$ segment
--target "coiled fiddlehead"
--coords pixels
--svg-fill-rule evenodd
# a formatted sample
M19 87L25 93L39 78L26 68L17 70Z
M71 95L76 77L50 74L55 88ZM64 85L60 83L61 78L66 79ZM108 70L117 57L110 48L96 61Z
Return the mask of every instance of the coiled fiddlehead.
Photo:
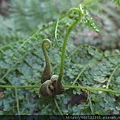
M44 96L54 96L60 94L64 92L64 89L60 81L58 81L58 75L53 75L50 80L47 80L43 83L42 84L40 90L40 94Z
M61 82L61 81L58 80L58 75L52 75L51 79L52 83L53 88L54 86L53 94L55 95L62 94L64 92L64 88Z
M50 80L46 80L41 86L40 91L41 95L46 96L53 96L53 91L54 87L52 85L52 81Z
M41 79L41 83L43 83L47 80L51 80L50 79L52 75L51 70L50 60L49 57L47 53L47 49L50 49L51 45L51 41L48 39L44 39L42 43L42 48L45 58L46 65L42 74Z
M47 48L48 50L51 46L51 41L48 39L44 39L42 43L42 49L45 57L46 65L41 77L41 85L42 83L40 90L40 94L44 96L52 96L63 93L64 89L60 81L58 83L58 75L52 75L51 70L50 60L48 55L47 52Z
M52 90L54 89L52 85L52 81L50 79L52 75L51 70L50 60L47 52L47 49L50 49L51 45L51 41L48 39L44 39L42 43L42 48L45 58L46 65L42 74L41 79L41 85L42 83L40 90L40 94L44 96L53 96L53 94Z
M68 17L71 19L80 20L82 16L82 10L81 10L78 8L71 8L68 12Z

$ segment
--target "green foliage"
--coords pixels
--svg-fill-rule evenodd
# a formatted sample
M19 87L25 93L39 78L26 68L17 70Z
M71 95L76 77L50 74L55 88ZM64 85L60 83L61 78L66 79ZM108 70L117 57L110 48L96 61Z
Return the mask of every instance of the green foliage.
M88 6L86 7L85 5L85 9L89 9L89 11L87 11L90 16L92 16L93 20L92 18L93 23L97 24L97 29L99 29L99 34L94 32L87 28L83 25L78 27L76 31L77 31L77 36L74 38L75 42L76 45L81 44L88 44L88 43L92 45L98 46L99 48L103 50L108 49L113 49L118 48L120 47L119 42L120 33L119 29L120 25L119 23L120 16L118 15L120 12L120 11L116 9L115 5L111 2L105 1L107 0L103 0L98 3L99 2L94 2L92 3ZM81 38L81 41L79 41L79 38ZM83 32L80 32L80 28L81 30Z
M120 6L120 0L113 0L113 1L119 9Z
M12 12L11 16L16 24L16 30L20 30L30 34L33 33L41 27L41 25L46 24L48 22L55 20L59 18L61 13L66 12L66 10L68 10L70 6L74 6L78 4L79 2L79 0L76 0L76 2L74 2L71 0L64 1L64 0L59 1L59 0L56 1L52 0L53 1L47 0L28 0L24 2L24 0L12 0L11 7L10 11Z
M40 22L39 21L40 19L35 18L36 22L32 22L28 21L22 23L27 17L26 13L27 9L26 5L33 5L37 6L38 0L31 3L31 2L26 1L23 6L21 1L16 0L17 5L18 9L22 14L26 16L18 19L18 13L15 19L22 22L17 22L15 30L19 28L21 33L26 31L24 38L11 43L0 47L0 91L4 91L4 97L0 98L0 115L11 115L15 114L28 115L34 114L35 115L54 115L91 115L89 114L96 115L94 114L101 115L120 114L120 105L119 101L120 93L119 91L120 87L120 50L107 51L109 50L102 51L96 47L87 44L83 44L76 46L72 43L73 38L77 38L80 42L83 38L78 36L78 29L85 28L80 24L87 23L86 20L91 20L90 24L86 25L94 29L95 25L90 26L93 21L89 18L91 18L87 13L83 15L83 18L77 28L73 30L69 38L66 50L65 59L64 74L62 82L65 87L65 91L63 94L56 96L52 98L50 97L46 98L40 95L39 94L40 82L41 84L40 78L44 68L44 61L43 53L41 47L42 40L46 38L50 39L52 43L52 47L49 52L50 59L51 61L53 74L59 74L60 63L61 55L61 51L64 37L69 26L65 25L71 25L74 20L71 20L67 17L63 17L54 22L42 27L36 32L27 39L25 37L37 30ZM82 96L82 92L85 99L81 98L84 102L79 101L72 104L72 98L75 98L75 95ZM30 7L32 12L28 12L32 14L39 8L35 7ZM45 0L42 5L46 5L47 4L46 0ZM50 16L54 19L58 19L56 15L54 17ZM46 17L50 17L49 16L46 12ZM35 12L38 16L40 13ZM85 90L81 88L85 86ZM71 86L74 89L70 89ZM82 8L85 10L87 8ZM55 6L52 8L53 10ZM18 86L20 87L13 87Z
M1 22L0 27L0 31L1 29L0 36L0 47L6 44L17 41L24 38L24 36L21 32L15 31L14 26L12 20L8 20L8 19L1 16L0 17L0 24Z
M120 16L118 15L120 12L120 11L117 10L115 4L118 6L119 6L119 0L113 0L114 4L105 0L92 0L88 1L86 0L84 3L90 2L90 4L85 7L85 9L89 9L89 13L87 10L88 15L86 14L85 18L89 18L87 19L89 20L86 19L86 24L88 24L89 28L91 23L91 27L95 22L97 25L97 29L99 29L99 34L98 34L94 32L90 29L86 28L86 25L83 24L79 26L76 33L74 33L78 35L73 39L75 40L74 43L78 45L79 44L86 44L84 43L95 45L104 50L113 48L112 49L120 47L119 42L120 33L119 29L120 25L119 23ZM11 16L13 20L16 24L15 29L17 31L19 31L26 35L30 35L37 31L42 25L48 22L48 23L55 20L59 18L61 14L63 14L71 7L76 6L78 5L80 1L79 0L75 0L74 2L71 0L64 1L64 0L59 1L59 0L53 1L55 0L50 1L42 0L34 0L36 1L29 0L25 1L25 2L17 0L12 0L10 11L12 12ZM94 19L88 19L92 16ZM81 41L79 41L79 37L81 37ZM83 32L78 32L81 31ZM85 33L87 32L88 34ZM50 10L50 14L49 12Z

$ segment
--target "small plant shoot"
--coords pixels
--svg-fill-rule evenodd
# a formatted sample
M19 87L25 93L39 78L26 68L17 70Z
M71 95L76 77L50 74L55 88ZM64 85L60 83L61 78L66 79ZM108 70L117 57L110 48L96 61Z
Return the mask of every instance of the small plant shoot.
M0 36L0 115L19 115L19 120L23 120L21 115L61 115L61 119L64 119L64 115L120 115L120 49L119 51L120 45L120 19L119 12L120 4L119 0L104 1L98 0L78 0L74 1L68 0L67 1L61 0L51 1L41 0L41 2L38 0L32 1L34 0L12 0L8 3L10 4L8 14L4 11L0 11L1 15L0 20L2 24L0 27L1 31ZM2 4L0 6L3 10ZM7 4L8 1L4 3Z

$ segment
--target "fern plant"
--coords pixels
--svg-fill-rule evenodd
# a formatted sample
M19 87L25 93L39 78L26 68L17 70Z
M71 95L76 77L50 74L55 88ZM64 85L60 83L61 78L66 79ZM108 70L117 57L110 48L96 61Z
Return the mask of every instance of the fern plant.
M16 30L21 30L23 31L31 34L38 30L41 26L47 22L53 21L59 18L61 13L62 13L68 9L71 5L71 7L77 5L78 2L79 4L79 0L75 0L77 1L73 3L71 0L65 1L64 0L60 1L56 1L52 0L53 1L43 0L34 0L36 1L29 0L25 2L21 0L22 1L16 0L12 0L10 11L12 12L11 16L14 20L15 23L16 21Z
M91 2L89 6L87 6L87 9L89 9L89 14L94 18L92 21L99 25L99 35L91 30L87 29L85 25L79 26L77 30L77 28L75 28L77 32L75 34L77 33L78 35L73 39L74 41L73 42L78 45L87 43L88 44L96 45L97 46L101 49L103 50L108 49L112 49L119 48L119 26L119 21L120 17L118 16L119 12L115 7L115 4L112 3L105 0L103 1L98 0L94 0L94 2ZM12 18L16 24L16 31L19 31L26 35L30 35L37 31L37 29L41 28L41 26L47 22L50 22L55 20L59 18L60 16L60 14L64 14L65 11L69 9L68 8L75 6L81 2L78 0L74 1L74 2L70 0L64 1L58 1L60 0L54 1L41 1L37 0L35 1L31 1L29 0L25 2L17 0L13 1L12 1L10 10L12 14L11 15ZM119 8L119 2L113 1ZM81 41L79 41L79 37L83 37L81 39ZM84 32L79 32L79 30L83 31ZM49 13L50 10L50 15ZM87 15L86 18L87 20ZM94 38L94 42L93 40Z
M0 27L0 31L1 29L0 36L0 46L2 47L4 45L8 44L12 42L14 42L18 40L25 38L24 37L23 33L16 31L15 32L14 26L12 20L7 20L9 19L2 17L4 16L0 16L0 24L1 22Z
M53 2L40 1L44 4L43 5L38 1L32 1L24 2L15 0L17 1L11 1L11 6L10 10L12 14L10 15L14 22L14 23L10 22L9 25L12 24L16 23L15 27L13 28L15 29L12 33L12 35L7 35L7 36L11 36L10 39L14 38L15 35L13 35L15 33L16 35L16 31L18 31L23 34L26 32L25 36L29 33L31 34L35 32L39 28L41 28L41 26L43 23L51 21L51 18L54 20L59 17L59 14L57 14L58 12L61 14L71 6L74 6L78 4L79 2L80 1L75 1L73 2L70 0L65 3L63 1L61 2L57 1ZM99 35L91 31L88 31L88 29L85 29L84 24L82 29L84 29L83 33L81 35L78 31L78 37L77 39L76 37L74 42L77 44L86 43L99 46L101 49L110 48L114 48L119 47L119 44L117 44L119 41L119 16L116 14L119 14L119 10L117 13L117 10L114 8L115 6L109 2L109 3L106 1L102 1L102 5L100 2L96 4L94 4L94 3L89 6L89 9L91 9L91 13L97 20L102 21L99 29L101 28L102 30L101 30ZM102 11L102 10L107 12L105 13L106 12L100 12L104 14L96 14L99 13L92 10L91 7L98 10L100 9ZM86 40L83 40L79 41L78 42L79 34ZM106 37L103 38L103 33L105 33L106 33ZM87 32L89 33L87 37L86 35L86 31ZM46 7L44 8L46 9L42 9L42 6ZM52 14L48 14L50 10ZM103 29L101 27L104 27L104 31L102 33ZM94 37L95 40L93 42L93 37ZM53 19L53 13L55 18ZM6 41L5 43L9 42L5 40L3 41ZM113 19L113 20L109 18L112 17ZM101 7L104 5L105 5L105 7ZM115 27L110 27L110 26L114 26ZM118 32L113 32L113 31L117 31ZM19 33L18 35L15 37L18 37ZM105 39L108 38L109 35L109 39ZM91 35L93 35L93 36L92 38ZM118 24L113 24L116 23ZM108 43L109 40L109 45ZM107 27L107 31L106 29Z
M89 21L92 22L85 9L84 6L86 6L86 2L91 2L87 0L81 3L81 7L79 6L71 9L56 21L52 23L47 25L40 29L27 39L22 39L13 43L0 47L0 90L5 95L0 98L0 114L3 115L53 115L97 115L109 115L120 114L120 106L119 101L120 91L119 93L120 85L120 79L119 75L120 69L120 50L112 51L102 51L98 48L88 45L84 44L77 46L73 45L69 39L68 44L66 48L66 43L69 38L76 37L74 33L76 29L72 30L77 23L83 24L87 15ZM52 47L49 51L53 74L58 74L61 67L60 77L59 78L62 82L62 83L65 90L63 94L57 95L53 97L45 97L38 93L41 85L40 77L44 69L44 56L41 48L42 40L48 37L52 43ZM81 10L82 14L79 20L78 11L76 15L76 9ZM94 29L96 25L86 24L90 27ZM61 60L61 49L63 53ZM75 101L76 98L79 101ZM60 65L61 62L62 68Z
M89 9L88 15L89 13L94 19L91 20L95 23L96 23L99 30L99 34L92 31L87 28L83 25L78 27L77 32L77 37L74 37L73 42L76 44L74 45L83 44L89 44L97 46L101 49L103 50L110 49L120 48L119 43L119 19L120 19L118 15L120 13L118 9L116 9L115 5L112 3L104 0L99 2L94 2L88 6L87 7L86 9ZM81 27L82 32L79 32L79 30ZM79 37L81 37L81 41L79 41Z

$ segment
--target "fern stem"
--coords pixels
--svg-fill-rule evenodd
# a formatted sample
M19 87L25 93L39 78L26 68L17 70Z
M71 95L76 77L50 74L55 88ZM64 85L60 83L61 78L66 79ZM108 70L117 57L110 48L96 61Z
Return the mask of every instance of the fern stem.
M110 83L114 74L116 71L120 66L120 65L119 65L115 67L113 71L108 80L106 87L107 90L108 88Z
M64 67L65 55L66 47L68 38L73 28L78 24L79 20L77 22L76 20L68 30L66 33L64 40L63 47L62 46L62 51L61 60L60 71L58 79L58 81L62 81L62 79L64 71Z
M49 71L51 71L50 66L50 61L47 51L47 49L50 49L51 45L51 41L47 39L44 39L42 43L42 48L44 55L46 63L46 65Z
M15 89L16 86L17 89L21 88L19 89L32 88L40 88L40 86L36 85L23 86L18 86L6 85L0 85L0 88L8 88Z
M56 99L54 99L54 101L59 112L62 117L63 120L65 120L65 119L61 110Z
M118 94L120 94L120 92L115 90L102 88L95 88L87 86L83 86L69 85L63 85L64 88L75 89L83 89L84 90L85 89L91 91L100 91L113 93ZM40 86L38 85L22 86L18 86L4 85L0 85L0 88L8 88L15 89L15 87L18 89L33 88L40 88Z
M57 34L58 30L59 18L56 22L55 33L55 38L57 41Z
M45 81L50 79L51 77L51 66L50 59L48 55L47 50L50 49L51 45L51 41L48 39L44 39L42 43L42 48L45 59L46 66L45 67L41 77L41 83L44 83Z
M90 97L90 93L88 96L88 98L90 107L92 114L93 116L94 114L94 112L92 102Z
M15 88L15 97L16 97L17 109L18 115L20 115L19 104L18 96L17 91L17 87L13 87ZM20 118L18 119L20 120Z
M74 89L72 88L77 89L86 89L90 91L97 91L108 92L118 94L120 94L120 92L118 91L113 90L109 89L101 88L96 88L83 86L75 86L71 85L73 86L69 85L64 85L64 88L67 88Z
M98 91L109 92L117 94L120 94L120 92L115 90L108 89L102 88L95 88L86 86L82 86L70 85L65 85L62 87L72 89L83 89L84 90L85 89L91 91ZM0 85L0 88L8 88L15 89L15 88L19 89L32 88L40 88L40 86L38 85L34 85L22 86L18 86L4 85Z
M54 101L58 110L61 116L62 115L63 115L61 110L55 98Z

